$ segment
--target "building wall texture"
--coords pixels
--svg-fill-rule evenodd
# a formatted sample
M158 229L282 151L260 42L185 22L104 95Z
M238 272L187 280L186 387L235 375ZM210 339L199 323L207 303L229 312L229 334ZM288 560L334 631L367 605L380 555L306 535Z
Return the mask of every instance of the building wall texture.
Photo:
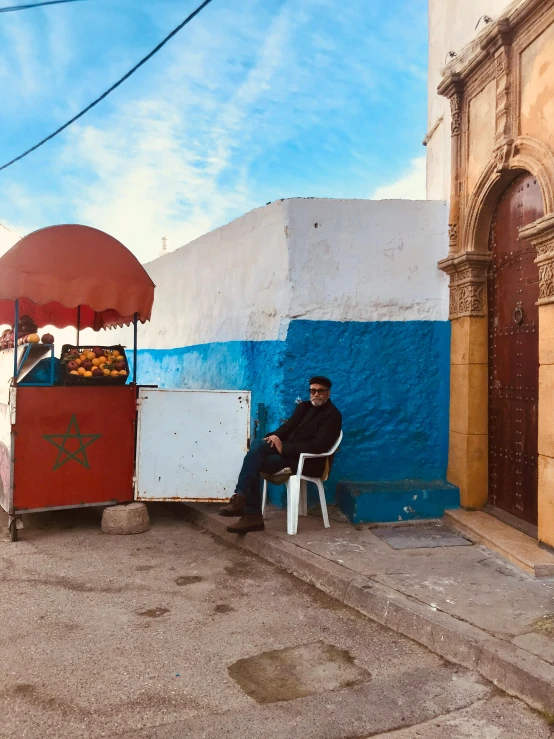
M337 480L444 479L446 474L448 430L449 341L447 279L436 267L446 240L447 210L444 202L291 199L280 201L256 210L145 266L157 286L152 321L139 331L139 381L167 387L252 390L254 416L260 403L268 414L263 431L270 431L293 411L296 398L306 398L310 375L322 372L333 379L333 400L343 413L345 438L326 491L332 500Z
M487 27L482 19L476 29L477 22L486 14L494 21L510 9L521 4L525 0L517 0L510 2L506 0L489 0L485 3L480 0L429 0L429 60L428 83L428 131L432 130L438 122L442 119L429 141L427 145L427 198L432 199L448 200L450 195L450 110L449 101L437 93L446 65L452 59L446 55L453 51L459 57L467 47L478 40Z
M554 0L517 0L511 3L494 0L479 8L474 0L431 0L429 110L430 128L441 114L444 120L428 140L428 195L449 199L449 239L439 266L450 276L451 361L450 430L448 480L460 487L461 505L477 509L487 502L490 493L489 446L489 397L497 364L490 371L488 346L503 318L488 303L487 286L491 265L491 222L501 196L521 173L530 173L541 192L544 216L530 224L518 227L518 240L535 250L538 277L505 292L504 304L521 305L522 295L538 304L538 327L534 322L524 330L538 331L538 377L538 407L531 407L529 418L538 417L538 455L530 454L538 464L538 490L527 487L515 495L516 503L510 505L517 516L517 496L538 495L538 540L553 548L554 544L554 423L554 357L551 347L554 334ZM500 457L508 458L521 442L514 427L509 449ZM484 11L493 19L475 30L471 30ZM441 72L450 49L457 54ZM443 101L434 93L438 82Z

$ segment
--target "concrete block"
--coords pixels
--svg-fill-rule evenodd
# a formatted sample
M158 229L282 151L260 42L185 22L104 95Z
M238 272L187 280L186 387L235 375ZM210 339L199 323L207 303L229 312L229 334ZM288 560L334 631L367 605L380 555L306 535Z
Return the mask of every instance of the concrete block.
M102 516L101 529L103 533L125 535L143 533L150 529L150 522L147 508L144 503L136 502L109 507L105 509Z
M390 482L340 482L337 486L337 505L352 523L395 522L394 521L439 518L443 516L446 509L458 508L460 504L459 488L445 481L402 480Z

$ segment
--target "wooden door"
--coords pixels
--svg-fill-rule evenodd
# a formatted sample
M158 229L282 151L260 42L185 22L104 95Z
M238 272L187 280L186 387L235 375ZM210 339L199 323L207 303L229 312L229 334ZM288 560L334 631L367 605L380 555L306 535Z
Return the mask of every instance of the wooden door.
M535 250L526 241L518 241L518 228L534 221L543 215L542 195L536 177L526 174L519 177L506 189L497 206L492 223L489 246L492 260L488 283L489 327L489 503L531 524L537 524L538 350L538 318L539 276Z

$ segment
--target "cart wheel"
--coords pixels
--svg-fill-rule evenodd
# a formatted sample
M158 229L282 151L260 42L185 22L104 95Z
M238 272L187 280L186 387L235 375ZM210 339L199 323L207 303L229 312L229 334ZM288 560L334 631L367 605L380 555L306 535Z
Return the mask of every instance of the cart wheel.
M13 542L17 542L18 538L17 519L13 518L10 522L8 527L9 529L10 541Z

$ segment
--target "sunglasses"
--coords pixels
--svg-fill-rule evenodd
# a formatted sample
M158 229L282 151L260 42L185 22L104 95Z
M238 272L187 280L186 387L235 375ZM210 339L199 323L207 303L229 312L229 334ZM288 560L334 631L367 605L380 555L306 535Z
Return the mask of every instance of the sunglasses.
M310 388L309 390L311 395L315 395L319 394L323 395L329 392L329 388Z

